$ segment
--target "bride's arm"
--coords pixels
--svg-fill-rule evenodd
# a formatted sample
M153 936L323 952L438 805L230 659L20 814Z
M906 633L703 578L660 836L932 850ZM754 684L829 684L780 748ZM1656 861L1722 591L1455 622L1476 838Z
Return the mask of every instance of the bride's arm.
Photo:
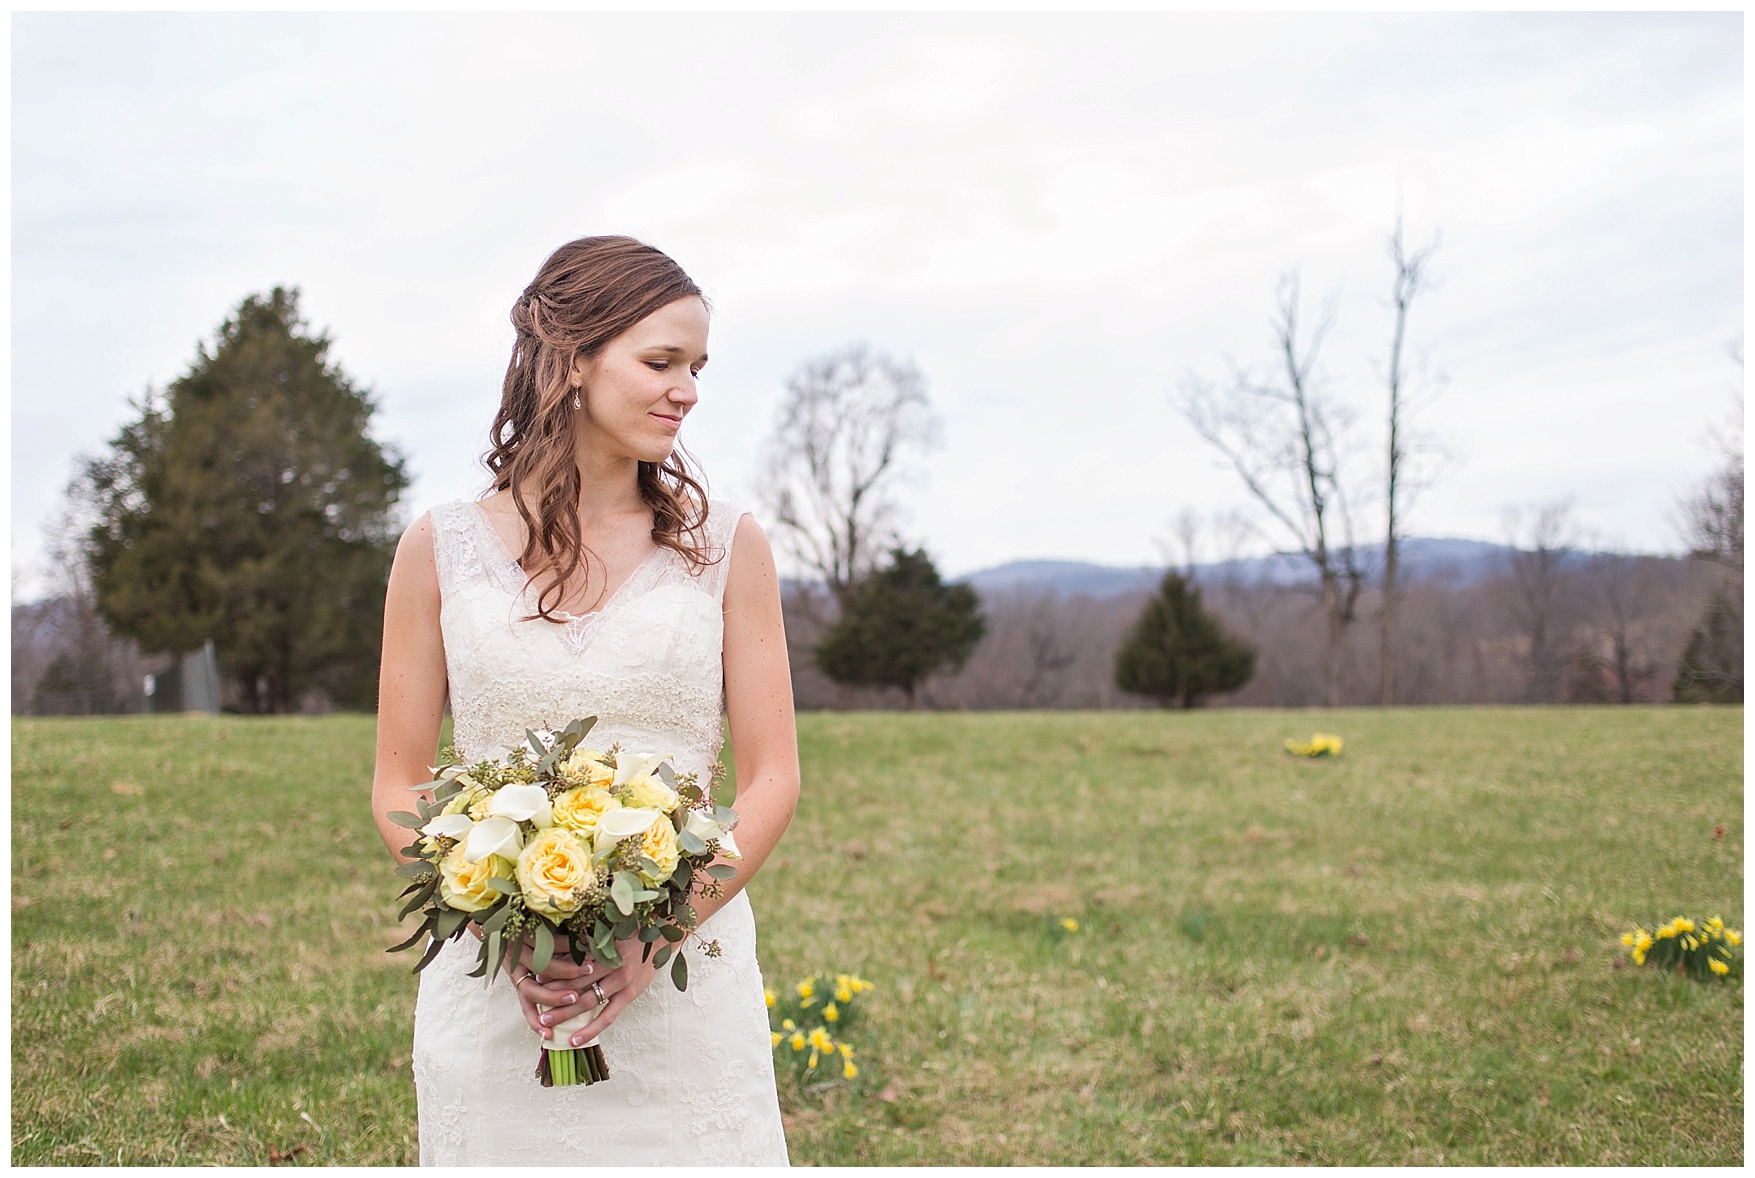
M430 781L447 691L447 674L439 621L440 598L430 517L424 515L405 532L398 545L388 582L381 661L376 752L372 797L373 818L387 847L400 862L399 850L410 843L411 832L388 819L390 811L414 809L410 788Z
M800 776L792 689L777 572L768 539L754 519L746 514L736 528L725 595L723 663L726 704L738 789L734 805L740 817L734 834L742 858L732 864L739 874L725 883L719 899L698 898L692 902L704 921L746 886L778 843L793 816L799 796Z

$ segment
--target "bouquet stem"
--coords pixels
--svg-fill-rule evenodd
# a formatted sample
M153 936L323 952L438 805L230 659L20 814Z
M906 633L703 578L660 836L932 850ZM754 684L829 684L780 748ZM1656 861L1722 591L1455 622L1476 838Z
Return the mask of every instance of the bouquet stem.
M567 1020L553 1029L554 1039L544 1041L535 1075L543 1087L586 1085L609 1079L610 1073L601 1047L595 1040L581 1048L550 1047L550 1043L565 1043L595 1016L595 1012Z

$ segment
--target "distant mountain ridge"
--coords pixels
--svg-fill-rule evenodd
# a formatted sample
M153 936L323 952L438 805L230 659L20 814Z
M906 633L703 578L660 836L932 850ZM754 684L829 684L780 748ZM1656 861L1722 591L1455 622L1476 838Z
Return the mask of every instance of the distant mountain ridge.
M1053 592L1063 596L1086 596L1100 600L1154 588L1163 575L1163 566L1116 567L1087 562L1042 559L1013 561L956 578L982 593ZM1401 544L1401 571L1408 582L1440 580L1460 587L1476 583L1504 570L1515 548L1490 542L1448 538L1409 538ZM1196 581L1216 584L1231 580L1244 584L1291 586L1315 580L1308 560L1298 553L1278 553L1267 556L1198 565L1195 570ZM1366 568L1374 581L1381 571L1382 544L1359 548Z

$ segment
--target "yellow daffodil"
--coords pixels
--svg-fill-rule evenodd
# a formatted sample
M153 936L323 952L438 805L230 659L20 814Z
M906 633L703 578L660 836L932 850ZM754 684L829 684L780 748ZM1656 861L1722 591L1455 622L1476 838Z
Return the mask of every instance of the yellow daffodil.
M1635 943L1635 933L1629 932L1623 934L1620 940L1623 945L1630 947ZM772 1005L771 999L768 1005Z
M765 1005L769 1008L773 1008L777 1002L777 996L772 990L765 987L764 992Z
M1061 928L1068 933L1076 933L1079 929L1079 922L1075 919L1069 917L1067 918L1062 918L1059 922Z
M1694 922L1682 916L1679 916L1674 919L1673 924L1678 931L1684 933L1693 932L1695 928Z
M842 1074L845 1079L851 1080L856 1078L859 1070L857 1066L848 1059L843 1065Z
M1632 956L1634 963L1641 966L1645 963L1646 957L1645 951L1641 949L1635 949Z
M794 1020L787 1018L782 1021L782 1029L789 1032L797 1029Z
M1725 933L1726 940L1732 945L1740 945L1741 941L1740 934L1732 930L1727 929Z
M833 1052L834 1044L824 1027L817 1027L811 1032L807 1040L814 1049L826 1052Z
M834 1022L838 1021L840 1014L839 1008L834 1002L830 1002L823 1010L823 1016L826 1021L830 1022Z
M780 1032L771 1032L771 1047L777 1047L784 1037Z
M837 1001L843 1003L851 1002L853 997L853 990L848 986L842 984L837 986L834 995Z
M837 1045L837 1050L842 1056L845 1059L851 1060L855 1049L849 1043L841 1043Z
M1709 969L1715 974L1721 976L1728 974L1729 970L1729 966L1725 963L1715 958L1709 958L1708 963Z
M806 1044L806 1039L803 1033L794 1031L790 1037L789 1041L789 1045L794 1052L799 1052L803 1050Z
M807 1067L813 1070L817 1068L819 1060L819 1055L817 1051L813 1049L808 1059Z

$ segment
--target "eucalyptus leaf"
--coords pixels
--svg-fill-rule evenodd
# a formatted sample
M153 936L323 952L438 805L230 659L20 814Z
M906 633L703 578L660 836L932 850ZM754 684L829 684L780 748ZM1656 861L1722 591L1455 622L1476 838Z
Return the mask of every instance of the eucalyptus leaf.
M393 811L386 816L396 824L404 827L417 830L426 824L427 820L417 814L405 811Z
M432 922L430 920L425 922L406 940L387 950L387 954L403 951L411 947L430 931Z
M510 914L510 907L503 901L484 914L478 913L477 918L485 932L494 933L502 928Z
M635 889L632 875L626 872L616 872L611 885L611 898L618 910L624 915L632 914L634 905L634 893Z
M661 898L664 894L663 892L645 889L634 892L634 900L638 903L642 903Z
M437 955L445 943L444 939L434 938L430 943L425 953L414 968L413 972L418 973L426 967Z
M707 874L716 880L722 881L731 879L736 877L738 873L736 868L729 864L716 863L709 865L706 869Z
M638 939L643 942L650 943L660 939L662 932L661 926L649 926L639 930Z
M677 840L679 845L686 853L698 855L705 854L707 850L706 843L693 833L685 828L677 833Z
M469 913L452 909L447 909L437 917L434 935L440 939L448 939L460 931L468 921Z
M432 864L425 860L418 859L399 865L396 869L396 874L402 878L413 879L421 879L434 870Z
M527 742L534 754L539 759L547 755L548 750L544 746L533 730L526 729L526 734Z
M673 943L682 941L687 934L683 930L672 924L661 925L661 932L665 939Z
M653 959L653 964L655 968L662 968L673 952L674 948L671 944L667 943L658 947Z
M668 762L660 762L656 768L657 773L666 786L674 788L676 776Z
M545 922L538 921L535 927L532 966L533 972L540 974L547 970L554 955L555 941L553 933Z
M739 815L731 808L718 804L715 808L714 819L722 829L729 831L734 829L739 819Z
M671 971L671 977L674 985L679 992L687 991L688 972L685 955L679 951L676 955Z
M627 939L634 935L638 924L630 917L618 923L615 928L615 940L619 941Z
M430 899L437 887L438 882L436 878L423 884L421 890L410 897L397 916L399 920L404 918L409 914L422 906Z
M519 889L515 880L498 877L490 877L487 881L487 885L493 890L503 895L510 895L517 894Z
M502 941L501 933L497 928L487 934L485 942L487 971L485 975L489 984L497 973L502 955L501 951Z

